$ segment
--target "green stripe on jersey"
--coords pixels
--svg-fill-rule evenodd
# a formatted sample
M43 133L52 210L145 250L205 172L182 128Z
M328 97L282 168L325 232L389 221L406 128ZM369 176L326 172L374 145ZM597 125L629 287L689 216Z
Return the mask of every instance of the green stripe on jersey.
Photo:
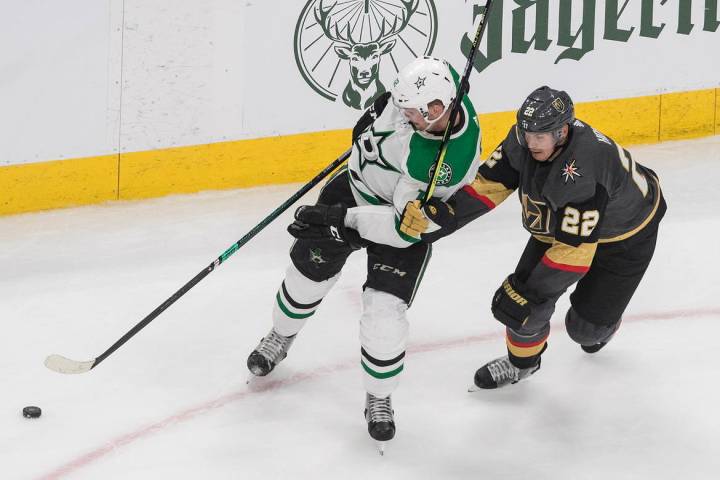
M306 314L299 314L291 312L283 303L281 299L280 292L278 291L276 298L278 305L284 314L289 317L295 319L302 319L307 318L311 316L316 312L314 310Z
M361 364L365 371L370 375L375 378L380 379L384 379L392 377L398 374L404 369L404 365L400 365L397 369L384 373L380 373L373 370L363 361L361 359Z

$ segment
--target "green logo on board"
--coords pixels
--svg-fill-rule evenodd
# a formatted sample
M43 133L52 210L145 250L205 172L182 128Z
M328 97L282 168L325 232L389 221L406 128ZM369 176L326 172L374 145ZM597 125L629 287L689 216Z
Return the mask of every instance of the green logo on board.
M589 53L595 50L599 41L628 43L633 35L655 40L662 34L691 35L717 31L720 25L718 0L706 0L697 3L694 9L692 0L679 0L675 2L652 0L633 1L625 0L608 0L601 2L594 0L517 0L511 1L495 0L488 16L484 42L485 46L475 56L473 65L476 71L481 72L508 54L530 54L532 50L541 52L548 51L553 45L563 48L555 59L554 64L566 59L580 61ZM474 30L463 34L460 45L461 52L467 59L471 50ZM471 0L473 23L486 9L486 0ZM631 13L632 9L641 11L639 21ZM510 35L504 35L503 30L511 29ZM657 20L662 16L666 21Z
M304 79L313 90L328 100L335 101L340 97L345 105L357 109L366 109L375 98L386 91L385 84L393 79L399 70L416 57L431 54L434 47L437 33L437 18L434 0L309 0L303 9L297 23L294 38L294 50L297 65Z

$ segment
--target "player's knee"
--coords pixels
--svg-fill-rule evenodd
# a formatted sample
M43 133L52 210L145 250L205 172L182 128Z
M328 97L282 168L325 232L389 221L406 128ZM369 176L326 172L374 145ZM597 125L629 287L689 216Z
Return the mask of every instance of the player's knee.
M616 326L619 320L606 324L595 323L588 320L582 316L571 306L565 317L566 330L571 339L577 343L583 345L592 345L606 341L610 338L616 329Z
M347 255L342 254L338 255L337 246L331 245L327 248L323 248L315 242L310 242L299 240L293 244L290 253L292 262L296 269L306 277L316 282L321 282L330 279L339 273L343 266Z
M389 354L404 351L407 340L409 325L406 317L407 305L404 301L394 295L370 288L366 288L362 295L363 305L363 311L360 321L360 334L362 345L379 354Z
M333 287L340 277L339 273L332 277L321 281L307 277L303 272L299 271L295 265L291 263L287 268L283 286L285 290L283 293L289 295L296 303L309 304L321 300L330 290Z

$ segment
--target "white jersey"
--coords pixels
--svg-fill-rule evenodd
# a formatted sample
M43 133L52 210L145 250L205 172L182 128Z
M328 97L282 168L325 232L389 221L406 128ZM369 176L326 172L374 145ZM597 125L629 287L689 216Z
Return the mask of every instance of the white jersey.
M383 111L373 123L372 127L355 141L348 165L348 175L352 192L358 206L348 209L345 222L346 226L357 230L363 238L373 242L403 248L420 240L407 235L399 230L401 214L408 202L422 198L434 173L433 168L442 136L415 130L402 113L392 102L388 102ZM433 196L446 201L455 192L473 181L480 162L481 144L481 134L476 112L467 96L463 99L460 117L461 122L454 129L449 141L444 161Z

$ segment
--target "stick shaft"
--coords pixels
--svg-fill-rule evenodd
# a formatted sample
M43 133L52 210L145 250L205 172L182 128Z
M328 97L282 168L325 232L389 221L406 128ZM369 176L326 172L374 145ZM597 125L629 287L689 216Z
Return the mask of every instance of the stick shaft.
M348 149L316 176L253 228L244 236L230 247L209 265L201 271L131 329L104 352L96 358L91 368L94 368L140 331L180 298L219 266L287 209L344 162L350 155L352 149Z
M493 0L487 0L485 7L485 11L480 18L478 28L475 35L465 68L463 72L456 96L451 105L451 111L447 127L444 132L440 147L436 156L433 176L425 192L423 200L424 205L433 195L438 179L441 173L442 167L446 153L448 144L455 121L459 113L463 98L469 90L469 78L473 68L475 56L479 48L480 42L484 33L488 17Z

